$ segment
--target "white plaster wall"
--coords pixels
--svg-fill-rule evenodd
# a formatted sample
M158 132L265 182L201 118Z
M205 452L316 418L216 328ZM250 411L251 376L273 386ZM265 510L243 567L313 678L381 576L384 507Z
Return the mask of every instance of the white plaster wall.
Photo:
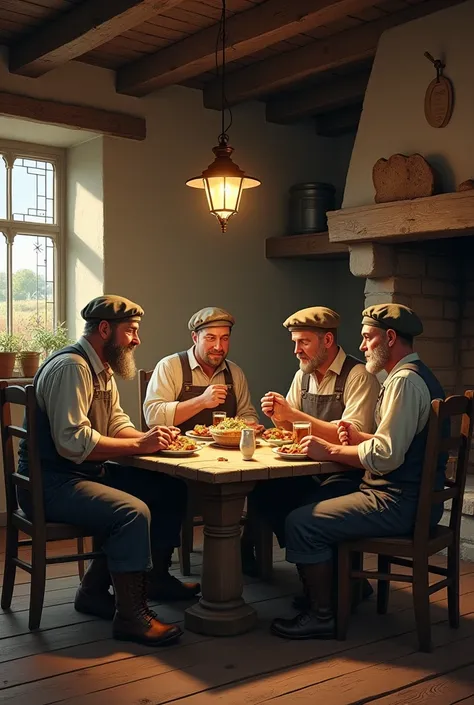
M439 173L443 192L454 191L459 183L468 178L474 178L474 167L472 157L474 150L474 98L472 60L472 30L474 26L474 0L464 3L392 29L383 34L380 40L365 99L348 173L343 206L348 207L373 203L372 167L381 156L386 158L395 153L421 153ZM428 50L435 58L442 57L447 65L445 73L454 83L455 103L452 119L444 129L434 129L426 121L424 115L424 99L426 88L435 76L434 67L422 54Z

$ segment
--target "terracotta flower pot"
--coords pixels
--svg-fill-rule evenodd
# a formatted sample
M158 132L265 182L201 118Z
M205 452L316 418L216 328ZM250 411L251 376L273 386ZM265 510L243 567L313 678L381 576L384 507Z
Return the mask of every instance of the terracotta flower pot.
M17 352L0 352L0 379L6 379L12 377L15 364L16 356Z
M22 352L20 355L21 366L23 371L24 378L34 378L39 366L40 352Z

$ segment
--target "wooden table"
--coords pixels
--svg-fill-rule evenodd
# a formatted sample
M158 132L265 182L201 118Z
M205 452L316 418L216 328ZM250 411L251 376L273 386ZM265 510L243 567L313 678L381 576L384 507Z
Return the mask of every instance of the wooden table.
M266 444L257 447L254 457L250 462L243 459L239 450L216 447L212 444L202 448L200 452L188 457L167 457L160 454L149 456L137 456L123 459L124 464L175 476L198 484L203 500L204 540L202 578L202 596L198 602L185 611L185 627L192 631L209 635L234 635L246 632L255 625L257 617L254 608L244 602L242 595L243 585L240 552L240 521L246 496L253 488L256 481L286 477L332 473L341 467L334 463L282 459L272 452L272 448Z

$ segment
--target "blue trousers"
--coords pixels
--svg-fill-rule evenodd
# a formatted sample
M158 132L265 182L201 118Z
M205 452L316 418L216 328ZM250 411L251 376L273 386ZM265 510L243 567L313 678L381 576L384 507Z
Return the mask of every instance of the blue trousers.
M361 538L410 535L413 531L417 507L417 495L361 487L358 491L338 497L314 503L307 504L292 511L287 518L285 528L287 546L286 557L289 562L301 564L314 564L331 560L333 555L333 549L342 541ZM441 517L442 505L431 520L435 526Z
M103 476L89 479L64 473L44 472L43 477L45 516L48 522L63 522L82 526L101 541L103 550L107 557L109 570L113 572L137 572L150 570L152 566L152 552L170 550L180 545L180 527L186 511L187 487L183 481L164 474L105 462ZM24 491L19 493L19 502L26 514L30 514L29 495Z

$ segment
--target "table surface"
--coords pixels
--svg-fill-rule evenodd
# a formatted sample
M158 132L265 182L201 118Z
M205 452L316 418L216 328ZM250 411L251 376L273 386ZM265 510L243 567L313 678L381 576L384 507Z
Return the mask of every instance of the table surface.
M214 444L206 444L198 452L186 457L170 457L158 453L146 456L142 455L123 458L118 461L124 464L164 473L185 479L207 483L226 483L265 480L286 477L334 473L348 468L335 463L300 460L280 458L267 443L260 442L251 461L244 460L239 449L233 449L218 447Z

